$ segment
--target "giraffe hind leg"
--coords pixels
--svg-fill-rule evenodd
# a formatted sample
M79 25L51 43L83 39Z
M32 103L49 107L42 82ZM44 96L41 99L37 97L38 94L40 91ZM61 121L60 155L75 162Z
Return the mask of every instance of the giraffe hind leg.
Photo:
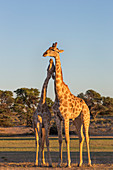
M84 128L86 141L87 150L88 156L88 166L91 166L91 160L90 155L89 142L89 133L88 135L89 131L89 121L87 124L85 121L84 126Z
M39 129L38 133L39 139L39 157L38 166L41 166L41 155L42 143L42 139L41 135L42 129L42 123L39 123Z
M63 143L62 134L62 130L63 122L58 118L60 117L56 116L55 119L57 127L58 134L59 146L59 158L58 165L56 166L61 167L62 163L62 151L63 145L62 141Z
M78 165L78 166L82 166L83 162L82 154L83 150L82 152L83 148L84 138L83 129L83 125L81 121L81 118L76 118L73 122L74 126L75 124L77 134L79 138L79 147L80 157L80 161Z
M49 163L49 167L52 167L52 161L49 148L49 134L50 124L49 126L47 121L44 126L45 127L46 141L47 151Z

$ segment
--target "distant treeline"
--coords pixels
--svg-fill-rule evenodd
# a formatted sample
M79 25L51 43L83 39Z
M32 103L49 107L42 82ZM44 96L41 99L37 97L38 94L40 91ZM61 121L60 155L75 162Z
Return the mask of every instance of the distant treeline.
M0 126L6 127L23 125L26 126L32 126L32 117L33 113L37 106L40 98L40 93L38 89L30 88L20 88L15 91L14 92L16 95L16 97L13 97L13 92L5 90L7 91L0 90ZM101 96L100 94L93 90L87 90L85 94L81 93L77 96L79 97L85 100L85 101L89 107L91 114L92 118L96 118L97 115L105 115L112 116L113 114L113 98ZM51 108L54 102L49 98L47 98L46 101L49 107L52 114L53 116L52 110ZM54 126L54 121L53 124Z

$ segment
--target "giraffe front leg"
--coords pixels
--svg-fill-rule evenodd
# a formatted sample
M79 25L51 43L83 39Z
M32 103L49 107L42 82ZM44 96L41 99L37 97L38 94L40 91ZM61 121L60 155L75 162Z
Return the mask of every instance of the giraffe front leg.
M35 166L38 166L38 150L39 146L38 143L39 145L38 140L39 140L38 135L38 130L39 129L35 128L35 137L36 147L36 151L35 162Z
M45 165L45 161L44 150L45 136L45 128L42 128L42 164Z
M67 150L67 167L71 167L71 166L70 163L71 165L70 151L70 144L69 131L69 119L67 119L64 121L65 129L65 138Z
M38 166L39 162L39 142L40 134L39 136L40 127L40 123L37 121L35 124L34 130L35 132L35 137L36 147L36 151L35 162L35 166Z
M63 142L62 135L62 127L63 121L61 121L56 115L56 119L55 117L56 121L57 129L58 133L59 147L59 156L58 167L61 167L62 163L62 151L63 145L62 140Z
M38 166L41 166L41 155L42 143L41 133L42 129L42 123L39 124L39 129L38 134L39 132L38 136L39 134L39 157Z

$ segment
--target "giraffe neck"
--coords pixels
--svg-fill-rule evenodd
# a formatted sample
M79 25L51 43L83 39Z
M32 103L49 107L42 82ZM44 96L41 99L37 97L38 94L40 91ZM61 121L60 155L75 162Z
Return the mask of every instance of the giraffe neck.
M55 79L57 80L55 81L60 80L60 83L64 82L63 81L62 69L61 68L60 55L58 53L57 56L55 59L55 63L56 67L55 66L56 69L55 71L56 77Z
M51 75L47 76L45 80L42 88L41 95L40 103L44 104L46 101L47 88L49 80L51 77Z
M61 67L60 56L58 53L56 58L55 56L55 91L59 100L60 96L61 98L62 88L61 87L66 85L64 84L63 79L62 71Z

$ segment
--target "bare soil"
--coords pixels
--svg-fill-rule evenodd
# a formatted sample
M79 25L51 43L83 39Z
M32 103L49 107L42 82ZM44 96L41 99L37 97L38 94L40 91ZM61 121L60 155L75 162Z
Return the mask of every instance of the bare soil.
M33 163L29 162L28 163L24 162L25 163L0 163L0 169L3 170L15 170L13 169L20 170L27 170L25 169L33 170L37 169L40 170L44 170L42 169L49 170L47 169L51 170L55 169L56 170L66 169L67 170L73 169L74 170L112 170L113 168L113 164L93 164L92 167L88 167L87 165L83 165L82 167L78 167L77 164L72 164L71 168L66 167L66 163L65 165L64 163L62 167L57 167L57 164L53 163L53 167L48 167L48 165L40 167L35 167Z
M91 122L89 132L90 136L113 136L113 116L112 119L111 118L109 123L103 123L102 124L103 120L100 120L99 124L97 120L97 123L93 122ZM33 128L24 126L17 126L13 127L0 127L0 136L11 136L26 135L33 135L34 133L34 132ZM75 126L73 126L72 122L70 125L70 133L72 134L76 134L76 131ZM105 118L104 121L106 120Z
M15 127L0 127L0 136L10 136L23 135L29 135L33 134L33 128L29 127L22 126L19 126Z

